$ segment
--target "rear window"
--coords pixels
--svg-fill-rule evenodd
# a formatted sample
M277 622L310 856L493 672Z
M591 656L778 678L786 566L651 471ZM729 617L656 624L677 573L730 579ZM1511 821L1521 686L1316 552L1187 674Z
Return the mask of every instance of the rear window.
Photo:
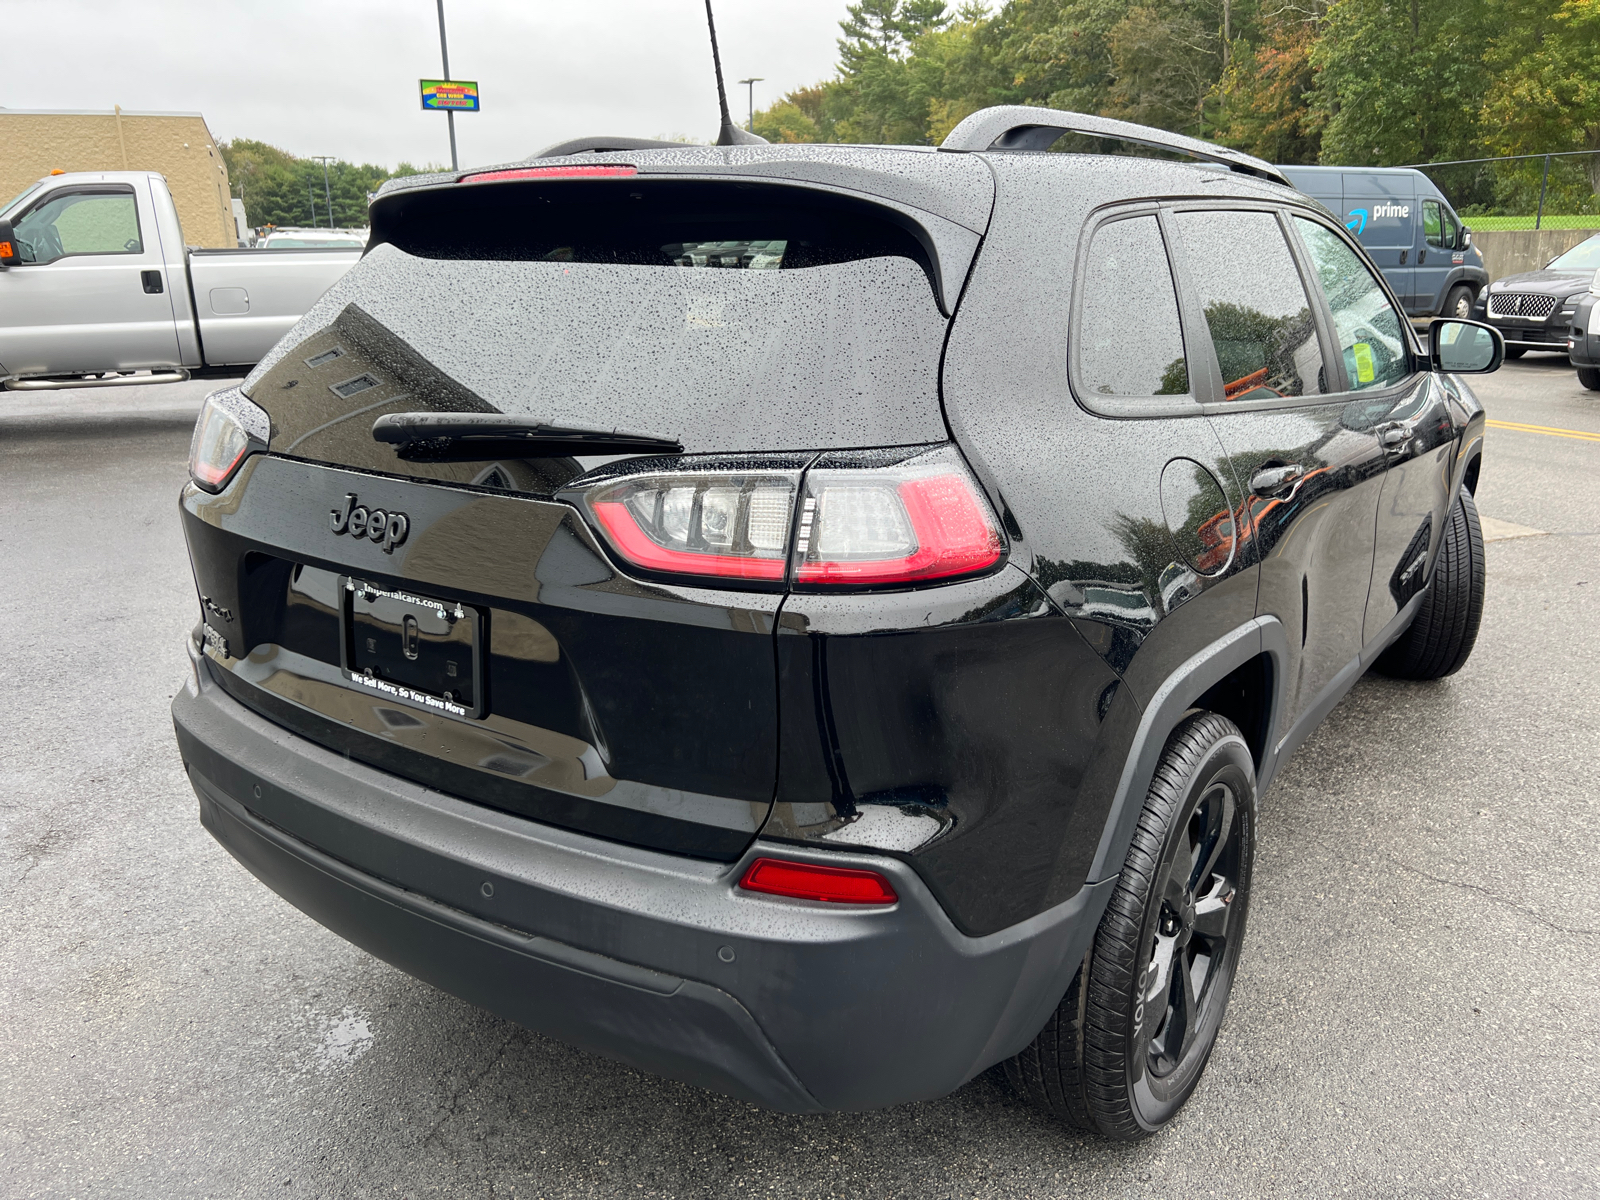
M895 211L851 197L789 186L664 179L657 175L598 180L561 179L478 184L396 195L374 209L373 239L426 258L597 263L682 268L795 270L882 257L903 257L927 269L931 261L918 227Z
M421 466L397 465L392 448L371 442L372 420L387 412L419 410L501 412L555 423L677 437L688 452L830 449L933 442L946 438L936 378L946 323L934 296L927 254L910 229L874 206L792 188L651 184L628 180L608 191L587 184L487 185L449 189L467 208L454 214L435 197L409 197L407 213L374 213L374 250L327 294L301 328L300 346L245 386L275 419L274 450L312 459L419 474ZM361 375L375 383L344 398L334 386ZM308 362L336 347L342 354L324 367ZM662 203L633 199L660 190Z

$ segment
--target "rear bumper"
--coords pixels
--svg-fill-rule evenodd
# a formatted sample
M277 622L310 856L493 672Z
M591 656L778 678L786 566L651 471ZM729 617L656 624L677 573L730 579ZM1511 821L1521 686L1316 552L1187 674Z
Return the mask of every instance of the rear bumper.
M599 840L458 800L336 755L261 718L224 693L199 669L173 702L177 738L205 825L228 851L281 896L338 934L420 979L540 1032L653 1072L789 1112L866 1109L941 1096L1026 1045L1053 1009L1081 961L1115 880L1087 887L1069 901L1018 925L977 939L959 933L914 871L896 859L755 842L735 865L697 861ZM733 886L749 859L763 853L872 866L892 878L901 900L883 909L849 909L753 896Z

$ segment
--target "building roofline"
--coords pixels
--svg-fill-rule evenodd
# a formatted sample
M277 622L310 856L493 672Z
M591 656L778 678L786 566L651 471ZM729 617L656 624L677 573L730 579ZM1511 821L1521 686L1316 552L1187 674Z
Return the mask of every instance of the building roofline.
M17 109L0 106L0 115L38 115L43 116L88 115L112 117L119 115L123 117L176 117L205 119L203 114L197 111L163 111L121 110L120 114L115 110L71 110L59 109L39 110Z

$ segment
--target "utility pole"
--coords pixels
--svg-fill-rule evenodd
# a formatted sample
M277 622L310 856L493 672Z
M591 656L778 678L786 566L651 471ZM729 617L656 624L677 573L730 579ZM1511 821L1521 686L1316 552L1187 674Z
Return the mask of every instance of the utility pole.
M764 81L763 77L753 77L737 81L741 85L747 85L749 97L749 118L746 129L753 132L753 83Z
M312 183L308 179L308 199L310 203L312 226L317 227L317 220L315 215L314 190Z
M331 156L309 156L314 160L321 161L324 168L325 196L327 210L330 218L330 228L334 228L336 223L334 220L331 199L331 190L329 186L328 166Z
M448 56L443 0L437 0L438 15L443 75L446 82L451 79ZM451 168L454 172L459 169L453 117L453 111L447 110L447 117L451 154Z

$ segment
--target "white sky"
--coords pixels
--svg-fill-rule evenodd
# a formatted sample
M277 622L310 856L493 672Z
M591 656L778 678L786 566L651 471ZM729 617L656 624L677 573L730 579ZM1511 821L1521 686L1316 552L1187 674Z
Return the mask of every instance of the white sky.
M326 154L358 162L449 162L445 116L421 111L417 80L441 76L435 0L144 0L51 0L29 4L1 4L5 66L0 72L0 108L200 111L217 139L255 138L302 156ZM480 83L484 111L455 117L462 167L524 158L552 142L587 134L650 136L680 134L709 142L717 132L716 95L702 0L445 0L452 76ZM756 74L755 107L832 74L845 0L713 0L734 119L744 120L747 90L734 81Z

